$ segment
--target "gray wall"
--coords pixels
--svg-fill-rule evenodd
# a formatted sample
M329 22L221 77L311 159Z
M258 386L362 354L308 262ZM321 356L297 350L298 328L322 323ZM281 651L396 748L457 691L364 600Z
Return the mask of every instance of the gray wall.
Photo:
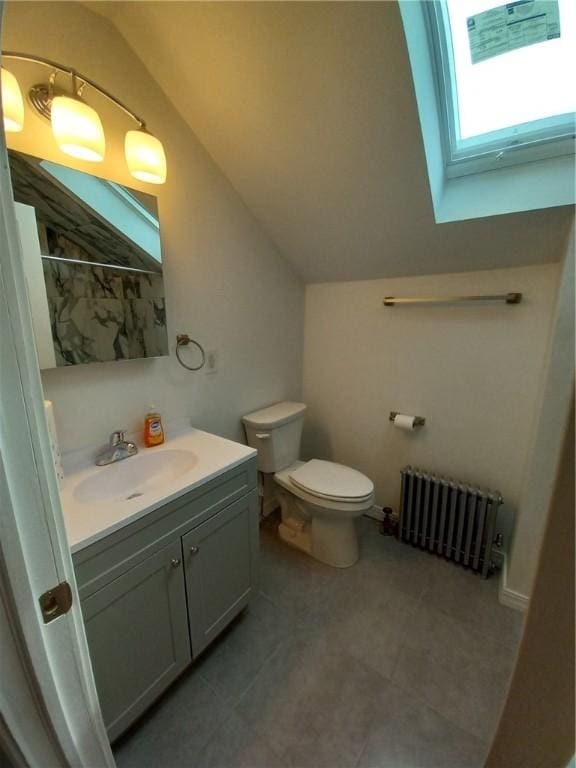
M411 464L501 491L508 506L517 512L516 527L524 544L516 551L516 558L532 557L525 570L528 575L536 565L530 530L542 531L537 521L542 510L517 511L524 474L534 438L534 428L539 415L542 387L561 264L479 272L307 286L304 380L304 398L310 407L305 435L307 455L325 456L357 468L375 480L377 503L398 508L401 466ZM525 294L522 304L382 307L383 296L461 295L503 293L519 290ZM426 427L411 433L399 431L387 419L392 410L426 417ZM529 594L530 580L514 585L521 594Z
M166 420L190 416L195 425L229 437L242 437L240 415L276 400L300 397L302 371L303 285L186 124L111 24L78 3L10 3L6 9L3 47L41 55L84 71L147 119L149 127L164 143L168 161L168 180L165 186L141 185L127 173L123 156L123 133L133 125L98 96L92 97L102 118L108 143L104 164L79 163L58 151L49 127L28 111L24 133L8 135L10 147L86 170L158 194L163 240L169 337L172 349L171 358L90 365L43 373L45 395L53 401L63 451L105 441L110 430L120 427L139 429L149 403L155 405ZM176 363L172 350L177 332L186 332L218 352L220 369L216 375L187 372ZM23 90L40 78L38 69L30 65L15 69Z
M551 336L547 351L547 367L541 390L540 399L541 404L531 441L533 448L531 455L526 463L519 503L521 524L516 530L510 560L506 570L504 588L512 593L530 594L536 571L535 567L543 537L547 511L552 493L562 446L561 441L574 395L575 304L574 257L575 249L573 229L563 264Z

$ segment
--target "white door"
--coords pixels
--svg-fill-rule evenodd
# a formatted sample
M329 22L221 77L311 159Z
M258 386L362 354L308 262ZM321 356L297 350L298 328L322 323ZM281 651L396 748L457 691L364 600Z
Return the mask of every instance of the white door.
M113 768L114 762L103 724L94 683L51 454L43 404L43 395L13 204L4 135L0 129L0 616L0 739L14 761L36 767L69 766L96 768ZM68 582L72 591L72 608L65 614L45 624L39 602L39 596L61 582Z

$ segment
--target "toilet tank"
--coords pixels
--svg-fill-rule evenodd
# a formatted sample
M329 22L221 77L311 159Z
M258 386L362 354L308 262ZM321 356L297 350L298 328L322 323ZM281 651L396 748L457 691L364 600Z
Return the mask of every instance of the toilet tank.
M258 449L258 469L265 473L273 473L281 470L289 466L299 458L301 438L304 420L305 404L294 402L281 402L249 414L243 417L248 443L252 447Z

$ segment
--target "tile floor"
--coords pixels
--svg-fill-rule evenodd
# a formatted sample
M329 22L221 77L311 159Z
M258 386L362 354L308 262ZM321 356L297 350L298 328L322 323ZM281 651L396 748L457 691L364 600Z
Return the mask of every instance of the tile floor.
M359 521L361 561L349 570L331 569L286 546L276 538L274 518L262 526L261 593L256 601L114 747L119 768L478 768L482 766L506 691L521 630L521 615L497 603L497 578L486 581L451 564L380 535L377 522L364 518Z

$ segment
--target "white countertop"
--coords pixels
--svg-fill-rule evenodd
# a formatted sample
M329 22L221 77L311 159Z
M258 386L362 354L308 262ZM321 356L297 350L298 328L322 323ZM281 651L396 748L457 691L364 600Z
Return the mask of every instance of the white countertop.
M84 451L65 460L65 476L61 486L61 498L69 544L73 553L82 549L236 466L256 455L256 450L230 440L199 430L189 428L167 439L164 444L152 448L140 447L138 455L104 467L96 467L93 458L94 452ZM153 452L158 454L164 451L186 451L195 454L195 464L182 474L129 500L124 493L97 502L81 500L82 494L78 492L80 484L92 478L100 478L104 489L108 480L114 480L114 473L122 465L138 461L139 457Z

